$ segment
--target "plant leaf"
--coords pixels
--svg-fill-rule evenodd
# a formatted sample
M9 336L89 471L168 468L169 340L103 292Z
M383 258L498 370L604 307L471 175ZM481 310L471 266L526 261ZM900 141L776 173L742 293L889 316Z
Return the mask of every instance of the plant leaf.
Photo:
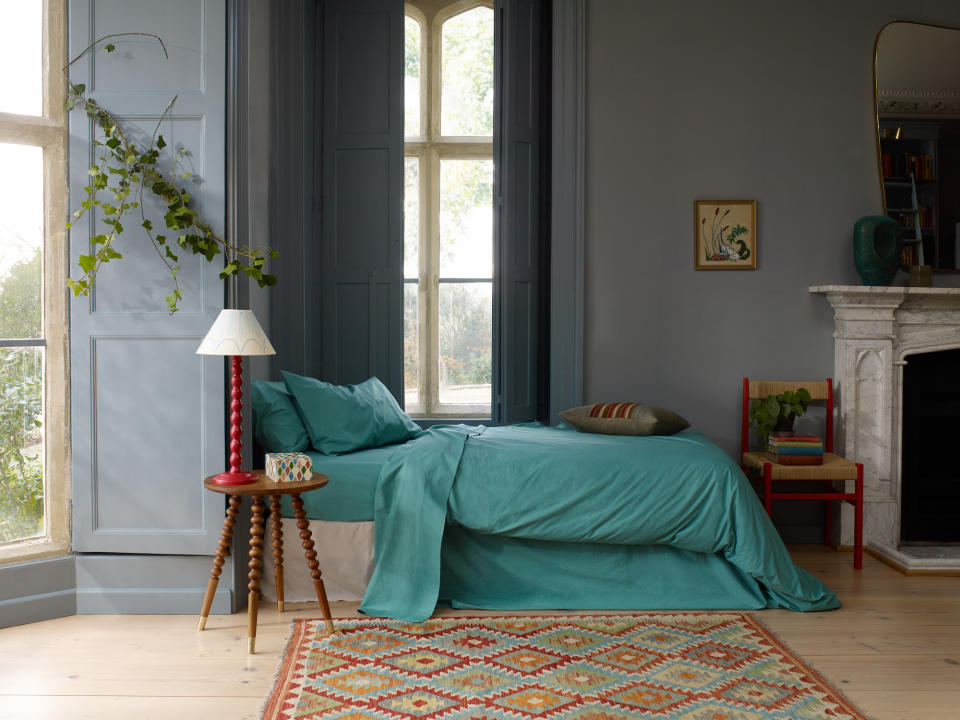
M81 255L78 259L78 263L82 270L86 273L92 272L96 265L96 258L91 255Z

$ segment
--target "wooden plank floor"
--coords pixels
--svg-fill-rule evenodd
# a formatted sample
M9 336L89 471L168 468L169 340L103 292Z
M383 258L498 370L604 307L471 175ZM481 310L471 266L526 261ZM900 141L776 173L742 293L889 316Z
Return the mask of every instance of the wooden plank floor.
M188 720L259 718L259 709L271 686L292 616L319 617L315 604L292 604L282 616L268 602L261 608L256 655L248 656L245 651L246 615L211 616L205 632L196 632L196 616L76 616L0 630L0 717L5 719ZM757 612L760 620L875 720L952 720L960 717L960 577L906 577L866 555L861 573L852 570L852 555L808 545L791 549L796 562L824 580L840 597L845 607L829 613ZM348 617L357 611L354 603L333 603L334 615Z

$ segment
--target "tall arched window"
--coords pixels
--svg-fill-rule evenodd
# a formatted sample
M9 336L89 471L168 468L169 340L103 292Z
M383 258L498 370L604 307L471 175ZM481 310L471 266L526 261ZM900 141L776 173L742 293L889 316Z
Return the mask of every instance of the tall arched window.
M494 50L494 12L490 3L462 0L445 5L408 3L405 28L404 381L406 408L411 414L433 416L490 417L493 358L493 216Z

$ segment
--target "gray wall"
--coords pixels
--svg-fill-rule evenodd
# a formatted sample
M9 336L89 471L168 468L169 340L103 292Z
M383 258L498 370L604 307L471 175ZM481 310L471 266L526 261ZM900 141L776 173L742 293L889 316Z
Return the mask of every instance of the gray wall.
M823 297L808 295L808 285L860 283L852 261L852 226L859 216L882 213L874 138L872 61L875 36L886 22L902 19L960 25L960 4L954 0L820 0L788 3L781 0L638 2L634 0L591 0L587 6L585 299L584 401L631 400L664 405L677 411L731 454L738 452L740 377L775 379L828 377L833 374L833 315ZM695 199L757 199L759 252L757 271L693 271L693 204ZM957 284L956 279L935 276L935 285ZM902 272L894 284L907 284Z

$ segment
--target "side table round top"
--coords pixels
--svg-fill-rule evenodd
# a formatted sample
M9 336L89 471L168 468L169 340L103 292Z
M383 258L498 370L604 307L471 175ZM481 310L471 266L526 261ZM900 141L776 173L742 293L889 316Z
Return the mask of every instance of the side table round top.
M258 476L257 482L241 485L218 485L213 482L215 475L205 478L203 485L209 490L229 495L251 496L296 495L323 487L328 484L328 476L318 473L314 473L309 481L297 482L275 482L267 477L264 470L254 470L253 473Z

